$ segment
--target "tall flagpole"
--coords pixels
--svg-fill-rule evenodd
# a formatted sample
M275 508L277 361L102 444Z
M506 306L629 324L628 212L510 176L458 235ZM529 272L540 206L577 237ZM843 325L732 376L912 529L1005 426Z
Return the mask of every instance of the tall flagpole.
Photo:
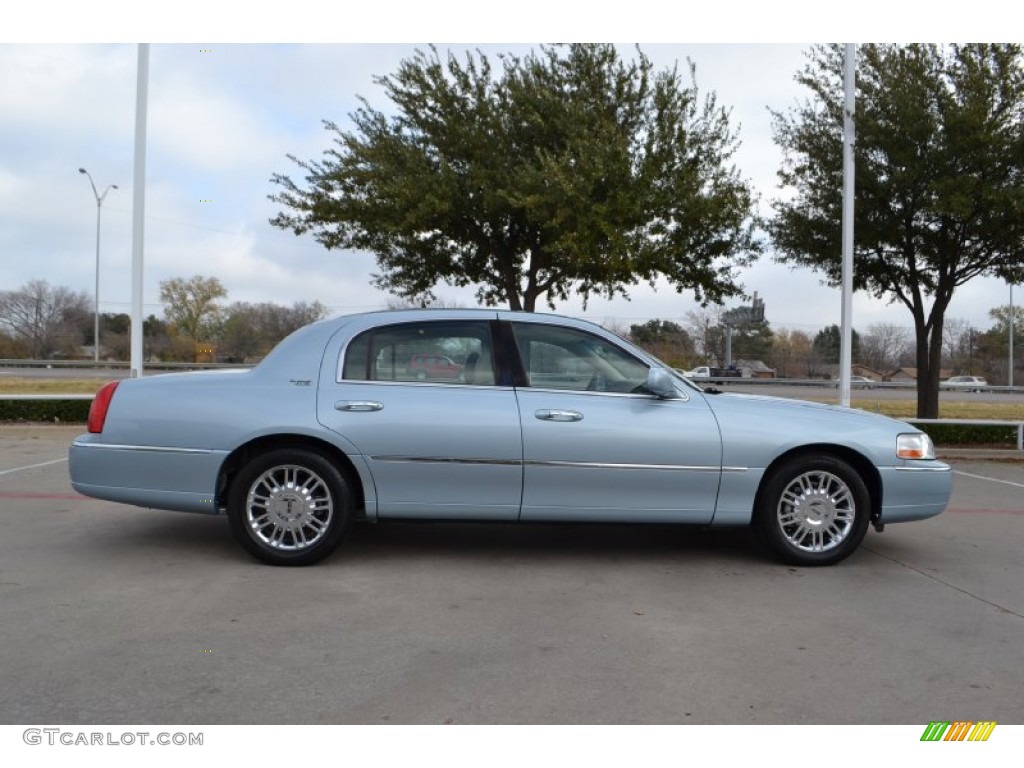
M143 259L145 202L145 175L149 48L149 44L139 44L138 51L134 167L132 239L132 287L130 349L130 378L140 378L143 373Z
M844 85L845 101L843 131L843 204L842 227L842 285L840 375L840 404L846 407L850 406L852 350L852 306L854 227L854 154L855 132L854 120L855 98L856 44L846 44L844 61L845 67Z

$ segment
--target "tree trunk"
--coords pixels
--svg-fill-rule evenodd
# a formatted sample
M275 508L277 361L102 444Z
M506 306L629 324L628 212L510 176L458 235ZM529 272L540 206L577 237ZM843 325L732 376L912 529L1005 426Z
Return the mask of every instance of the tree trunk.
M936 322L934 314L930 328L922 322L915 322L916 339L917 381L917 418L925 418L932 419L939 418L939 385L942 355L942 322Z

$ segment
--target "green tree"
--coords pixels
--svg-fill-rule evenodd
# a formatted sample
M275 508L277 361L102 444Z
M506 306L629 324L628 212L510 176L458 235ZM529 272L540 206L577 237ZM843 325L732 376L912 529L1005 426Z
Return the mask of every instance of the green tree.
M979 334L971 353L979 357L982 371L991 384L1008 385L1009 379L1010 305L1001 305L989 310L989 316L995 322L985 333ZM1019 386L1024 380L1021 372L1024 368L1024 308L1016 304L1013 308L1013 339L1014 383Z
M165 317L172 328L191 342L208 342L214 340L219 330L223 309L217 300L227 296L227 291L216 277L205 277L197 275L189 279L175 278L160 283L160 298L165 307Z
M713 96L699 97L691 64L688 85L676 68L658 72L639 49L634 60L622 60L613 45L544 46L524 57L501 55L499 68L481 53L442 57L433 47L402 62L394 74L375 79L395 108L390 117L365 101L351 117L354 131L325 120L334 142L321 161L305 161L289 156L305 173L304 183L276 173L271 180L282 189L270 198L286 208L270 221L297 234L311 232L324 247L371 251L381 268L374 284L417 303L432 298L435 285L477 286L477 299L488 306L506 302L513 310L534 310L539 301L550 306L574 293L582 297L626 295L628 286L663 276L679 291L692 289L700 302L739 294L733 269L752 260L760 248L753 236L752 193L730 162L737 143L727 111L718 107Z
M630 325L629 336L632 341L660 359L675 367L689 367L691 361L696 360L696 352L694 343L687 331L672 321L653 319L641 324Z
M995 275L1018 282L1024 278L1024 73L1019 45L866 45L858 48L855 169L855 288L906 305L914 318L918 377L917 416L937 417L944 315L957 288L978 275ZM781 260L821 271L829 282L838 286L841 274L843 55L842 46L817 46L796 79L811 91L811 99L787 112L774 112L775 139L786 155L779 177L795 194L774 204L777 215L768 226Z
M841 350L841 328L834 324L818 332L813 341L813 349L823 363L835 365L840 364ZM851 333L851 358L857 361L860 357L860 337L854 328Z
M732 350L733 360L744 360L748 361L759 360L764 361L770 356L773 344L773 333L767 320L760 320L741 323L733 327Z

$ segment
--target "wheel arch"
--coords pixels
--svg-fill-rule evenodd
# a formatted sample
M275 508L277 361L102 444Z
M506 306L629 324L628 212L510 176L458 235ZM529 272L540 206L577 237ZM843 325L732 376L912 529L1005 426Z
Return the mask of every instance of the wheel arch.
M227 503L227 498L232 482L240 470L254 457L272 450L283 449L303 449L317 453L334 462L350 485L356 498L355 519L363 519L366 514L366 498L361 477L348 455L334 444L308 435L281 433L257 437L235 448L227 457L219 470L216 487L216 503L218 510L223 510Z
M882 483L881 476L874 464L860 452L845 446L827 443L820 443L799 446L779 455L766 468L759 483L751 515L755 515L760 507L766 488L780 467L796 458L815 457L825 456L840 459L851 465L862 479L869 493L871 509L870 520L875 521L880 518L882 503Z

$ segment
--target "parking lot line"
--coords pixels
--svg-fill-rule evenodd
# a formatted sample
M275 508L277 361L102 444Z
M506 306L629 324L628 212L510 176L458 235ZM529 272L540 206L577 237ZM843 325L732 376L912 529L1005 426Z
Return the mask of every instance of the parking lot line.
M10 474L21 471L48 466L64 462L67 462L67 457L63 458L35 464L3 470L0 470L0 476Z
M1005 484L1020 488L1024 488L1024 484L1011 481L984 476L956 470L953 470L955 474L978 479L987 480L993 482Z

